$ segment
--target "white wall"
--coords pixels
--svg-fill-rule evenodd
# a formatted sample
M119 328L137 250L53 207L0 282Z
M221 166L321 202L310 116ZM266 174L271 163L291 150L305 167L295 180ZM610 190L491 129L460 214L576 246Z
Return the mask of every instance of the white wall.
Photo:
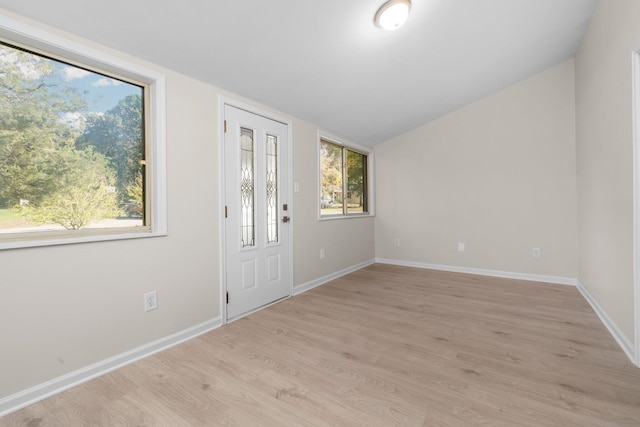
M21 20L166 74L167 92L167 164L169 237L0 251L0 399L97 362L220 316L220 222L218 97L233 95L185 76L124 55L0 10L1 14ZM301 192L294 194L294 284L299 285L373 258L373 219L364 219L318 223L317 218L317 127L293 117L293 180L300 182ZM150 290L158 290L159 310L147 313L143 311L143 294ZM320 263L318 254L321 246L328 256Z
M617 330L633 343L634 322L633 305L633 193L632 94L631 52L640 47L640 2L634 0L598 1L576 56L576 126L577 148L579 250L579 280L610 319Z
M376 258L571 278L577 276L576 185L574 115L574 62L570 60L444 116L376 147L377 174L376 182L378 210L375 225ZM536 259L531 256L532 247L540 248L542 256ZM457 252L457 242L465 242L466 252ZM393 247L395 238L400 239L401 247Z

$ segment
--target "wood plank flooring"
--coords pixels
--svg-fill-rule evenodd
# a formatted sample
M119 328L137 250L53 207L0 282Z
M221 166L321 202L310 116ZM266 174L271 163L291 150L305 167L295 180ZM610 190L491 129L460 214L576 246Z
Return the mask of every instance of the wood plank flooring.
M376 264L263 310L187 342L79 386L0 419L0 426L479 426L640 426L640 369L631 364L575 288L562 286Z

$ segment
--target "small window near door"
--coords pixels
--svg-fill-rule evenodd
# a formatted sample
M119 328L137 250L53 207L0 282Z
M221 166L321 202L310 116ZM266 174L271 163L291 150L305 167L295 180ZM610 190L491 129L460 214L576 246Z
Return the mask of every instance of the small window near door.
M321 218L334 218L351 216L366 215L370 213L369 204L369 187L368 183L370 154L366 153L364 149L360 150L341 144L336 141L321 137L320 142L320 212Z

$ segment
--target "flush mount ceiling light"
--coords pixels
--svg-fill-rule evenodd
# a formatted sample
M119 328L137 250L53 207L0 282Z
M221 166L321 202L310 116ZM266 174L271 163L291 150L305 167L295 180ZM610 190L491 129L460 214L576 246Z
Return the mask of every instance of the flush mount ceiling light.
M410 0L389 0L380 7L375 16L374 21L377 26L386 30L391 31L397 29L405 23L408 17L411 6Z

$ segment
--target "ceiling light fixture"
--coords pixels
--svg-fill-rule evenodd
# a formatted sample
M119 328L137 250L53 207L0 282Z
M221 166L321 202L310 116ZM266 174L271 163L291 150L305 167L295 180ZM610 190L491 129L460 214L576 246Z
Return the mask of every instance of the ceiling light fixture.
M411 0L389 0L380 7L375 16L374 21L377 26L386 30L391 31L397 29L405 23L408 17L411 6Z

